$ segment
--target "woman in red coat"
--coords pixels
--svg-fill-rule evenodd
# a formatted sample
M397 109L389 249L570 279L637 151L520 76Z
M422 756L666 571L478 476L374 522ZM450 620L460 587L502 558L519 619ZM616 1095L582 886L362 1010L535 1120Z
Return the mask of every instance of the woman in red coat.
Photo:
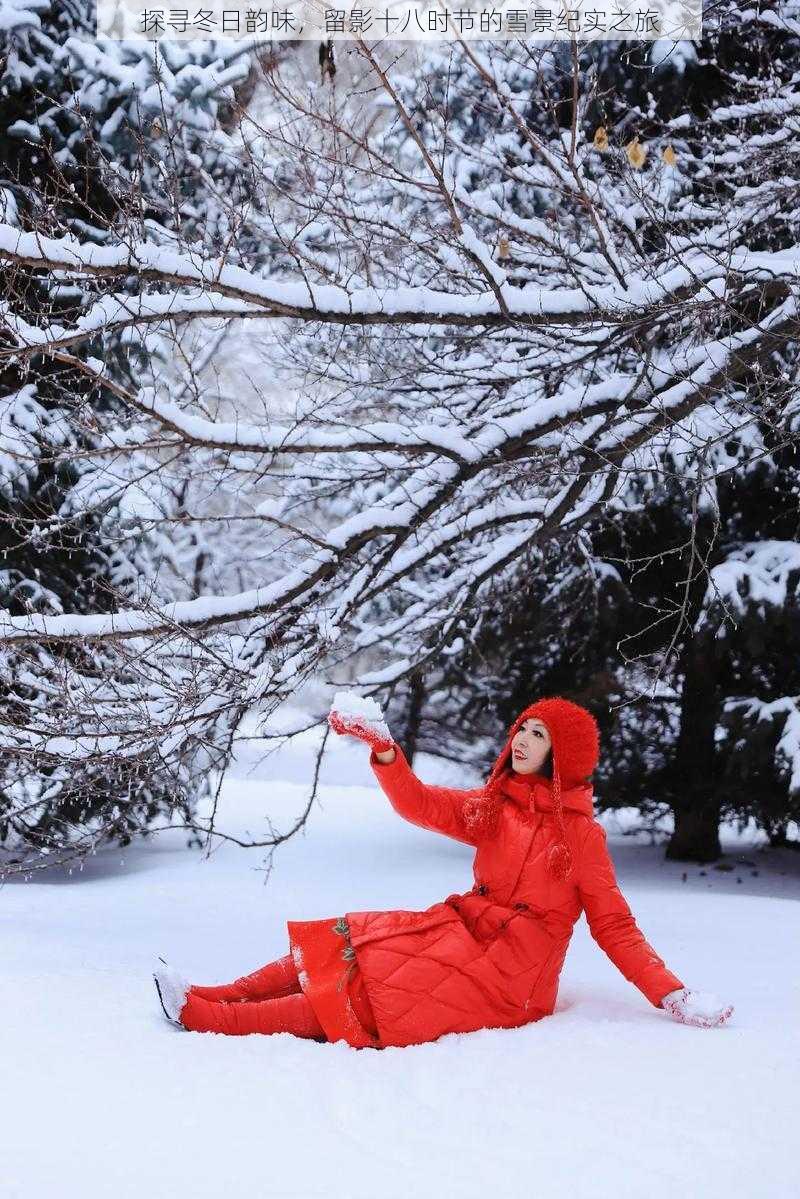
M559 978L576 919L585 912L593 938L648 1001L682 1022L707 1027L723 1024L734 1010L711 995L686 989L645 939L617 885L603 827L594 819L591 776L598 762L599 742L596 721L586 709L560 698L544 698L526 708L513 723L485 786L464 790L426 784L417 778L372 701L338 695L328 720L336 732L362 738L371 748L370 765L394 809L412 823L474 846L474 887L421 911L351 911L338 918L287 922L291 953L230 984L214 987L190 985L168 967L154 975L165 1014L185 1029L235 1034L289 1032L299 1036L378 1048L427 1042L449 1033L521 1026L553 1013Z

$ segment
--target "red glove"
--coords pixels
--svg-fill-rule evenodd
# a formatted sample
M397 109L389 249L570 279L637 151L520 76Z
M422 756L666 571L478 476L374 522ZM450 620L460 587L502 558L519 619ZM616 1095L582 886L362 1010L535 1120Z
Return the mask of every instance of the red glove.
M329 725L336 734L353 736L365 742L377 752L382 752L392 747L394 743L379 706L375 701L345 692L339 692L335 696L328 718Z
M661 1005L671 1017L683 1023L706 1028L720 1026L726 1022L734 1010L733 1005L725 1004L714 995L707 992L691 991L687 987L671 992L662 998Z

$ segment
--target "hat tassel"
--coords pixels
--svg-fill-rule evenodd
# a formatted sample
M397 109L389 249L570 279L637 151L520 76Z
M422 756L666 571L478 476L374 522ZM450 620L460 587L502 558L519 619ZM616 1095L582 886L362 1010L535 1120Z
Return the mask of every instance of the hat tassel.
M559 881L565 881L571 873L573 864L571 851L567 843L561 798L561 782L557 763L554 762L552 785L552 793L554 812L558 829L559 840L549 849L546 861L548 870Z

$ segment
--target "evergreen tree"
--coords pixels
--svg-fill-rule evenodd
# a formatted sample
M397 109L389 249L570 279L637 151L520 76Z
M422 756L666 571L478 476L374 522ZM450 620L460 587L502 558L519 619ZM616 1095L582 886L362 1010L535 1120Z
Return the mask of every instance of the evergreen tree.
M582 564L578 541L560 540L556 552L513 571L510 585L487 589L471 635L454 636L443 670L428 671L417 743L460 755L481 744L487 718L497 732L532 695L556 691L589 701L603 725L606 751L598 776L601 804L634 803L654 818L668 803L676 820L668 856L709 860L719 854L719 817L754 814L771 835L780 836L795 807L797 736L793 674L774 671L771 629L791 631L793 618L792 573L797 536L787 504L777 537L784 549L761 546L757 514L771 511L773 495L793 495L797 429L790 421L776 428L776 413L790 414L797 381L797 355L777 348L765 374L758 362L684 427L673 428L646 458L632 459L628 481L591 526ZM639 249L655 259L699 220L715 226L722 240L770 252L795 245L797 204L787 203L778 149L786 140L769 134L776 111L769 97L792 86L798 36L789 6L773 2L756 13L731 4L708 15L702 45L588 43L579 47L580 76L577 90L569 46L556 46L543 55L524 115L543 140L576 123L597 152L584 160L587 175L603 193L606 212L628 213ZM652 167L653 191L632 206L619 156L606 151L625 142L631 167L642 168L651 143L666 148L679 173L660 177ZM751 559L756 577L766 558L773 564L772 600L755 605L713 599L721 579L735 577L743 590ZM491 104L462 105L459 98L448 106L452 145L473 144L492 131ZM529 346L518 346L519 356L532 359L532 371L553 391L575 366ZM663 340L648 346L645 332L619 352L638 346L644 373L674 361L678 344ZM451 172L464 192L491 197L492 168L474 177L457 157ZM514 216L546 215L553 201L545 188L514 196ZM743 543L729 498L747 478L751 547ZM755 287L730 314L730 329L758 314L767 292ZM526 161L522 135L505 140L507 154ZM737 784L731 746L752 760ZM516 277L524 277L528 261L516 258L512 236L509 261ZM709 330L701 320L682 345L701 344ZM447 713L436 738L432 693ZM467 702L471 670L478 671L475 708ZM524 68L515 64L516 92L524 96ZM771 440L782 446L779 466L768 446ZM453 708L464 716L453 732ZM718 221L727 206L737 217Z
M748 446L733 436L720 449L699 505L689 502L677 475L670 484L654 478L633 479L617 503L576 540L554 544L537 560L524 562L510 585L496 589L474 640L456 639L442 669L425 678L418 742L427 750L470 759L482 770L488 765L487 732L498 737L517 712L538 695L563 694L590 707L601 726L603 753L596 777L599 810L635 805L653 824L669 809L676 825L666 855L681 860L712 861L720 855L720 820L753 820L774 842L784 841L788 824L800 818L800 665L791 651L800 634L800 454L795 438L783 436L766 421L748 431Z

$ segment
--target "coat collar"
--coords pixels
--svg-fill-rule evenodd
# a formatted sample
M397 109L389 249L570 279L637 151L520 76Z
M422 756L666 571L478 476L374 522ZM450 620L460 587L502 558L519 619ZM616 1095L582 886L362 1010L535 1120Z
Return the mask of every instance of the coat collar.
M539 774L522 775L506 767L499 780L502 793L524 811L553 812L553 805L551 790L551 780ZM561 792L561 801L565 811L572 811L594 817L593 786L589 783L566 789Z

